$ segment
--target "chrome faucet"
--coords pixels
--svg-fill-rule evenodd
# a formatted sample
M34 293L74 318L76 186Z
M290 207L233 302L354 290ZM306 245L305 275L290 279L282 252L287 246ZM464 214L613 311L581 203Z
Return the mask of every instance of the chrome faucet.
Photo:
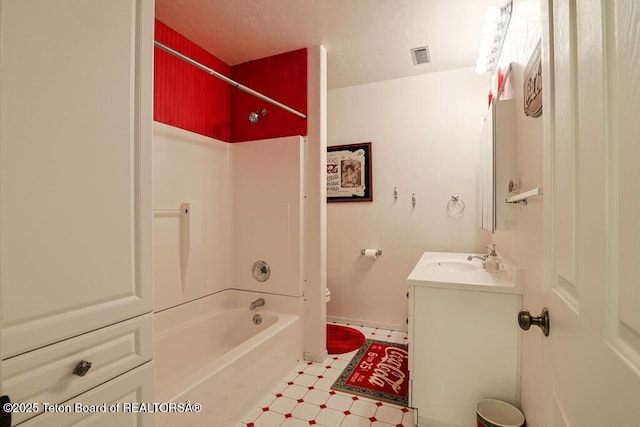
M250 310L252 310L252 311L259 307L261 307L265 305L265 300L262 298L258 298L258 299L250 303Z
M477 258L481 260L482 262L482 267L485 268L486 268L486 260L488 255L483 256L469 255L467 259L469 260L467 261L471 261L475 258Z

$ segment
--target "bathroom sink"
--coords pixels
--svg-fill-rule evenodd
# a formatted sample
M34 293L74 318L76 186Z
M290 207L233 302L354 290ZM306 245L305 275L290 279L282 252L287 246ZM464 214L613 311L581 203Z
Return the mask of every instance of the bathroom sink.
M484 269L483 268L480 262L476 262L456 260L436 260L427 263L428 267L436 270L440 270L450 272L476 272Z
M408 280L410 286L423 286L476 291L518 294L522 293L521 271L518 267L504 260L500 271L490 273L485 270L480 259L476 258L468 261L468 256L479 254L461 253L425 252L409 275Z

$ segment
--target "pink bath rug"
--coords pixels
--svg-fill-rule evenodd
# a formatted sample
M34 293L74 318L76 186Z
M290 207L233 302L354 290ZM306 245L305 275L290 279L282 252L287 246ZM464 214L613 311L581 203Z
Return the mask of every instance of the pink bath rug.
M365 336L359 331L353 328L346 326L331 324L327 324L327 349L329 354L344 354L356 350L361 347L365 340Z

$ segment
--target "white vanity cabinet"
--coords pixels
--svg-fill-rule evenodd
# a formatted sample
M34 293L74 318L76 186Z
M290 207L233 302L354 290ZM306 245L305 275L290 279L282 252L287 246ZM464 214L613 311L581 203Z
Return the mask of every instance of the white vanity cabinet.
M479 266L477 271L456 270L457 266L465 268L466 256L458 261L437 262L451 254L426 253L409 277L409 364L411 389L410 406L417 408L419 427L471 427L476 425L475 414L475 405L478 400L488 398L499 399L517 405L519 400L520 357L519 342L520 333L516 319L521 306L521 287L509 286L509 279L487 273ZM473 283L476 278L487 279L486 283ZM456 282L447 282L447 276L452 276Z
M154 0L0 0L0 202L0 288L1 338L0 391L16 402L58 403L98 386L109 388L108 384L138 366L150 366L152 335L150 313L152 309L151 182L152 88ZM86 376L72 375L73 368L84 359L93 363ZM26 418L23 414L12 417L14 424ZM54 421L51 425L68 425Z

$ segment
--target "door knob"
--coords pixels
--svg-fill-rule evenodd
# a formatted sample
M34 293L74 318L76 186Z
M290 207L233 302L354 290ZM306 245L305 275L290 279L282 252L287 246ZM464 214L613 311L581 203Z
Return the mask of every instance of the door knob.
M549 313L546 307L542 309L540 316L531 316L530 312L526 309L522 310L518 313L518 321L520 328L524 330L528 330L531 326L531 325L535 325L541 328L545 336L549 335L550 322L549 317Z
M74 367L73 374L79 376L85 376L87 372L88 372L92 365L92 363L88 361L82 360Z

